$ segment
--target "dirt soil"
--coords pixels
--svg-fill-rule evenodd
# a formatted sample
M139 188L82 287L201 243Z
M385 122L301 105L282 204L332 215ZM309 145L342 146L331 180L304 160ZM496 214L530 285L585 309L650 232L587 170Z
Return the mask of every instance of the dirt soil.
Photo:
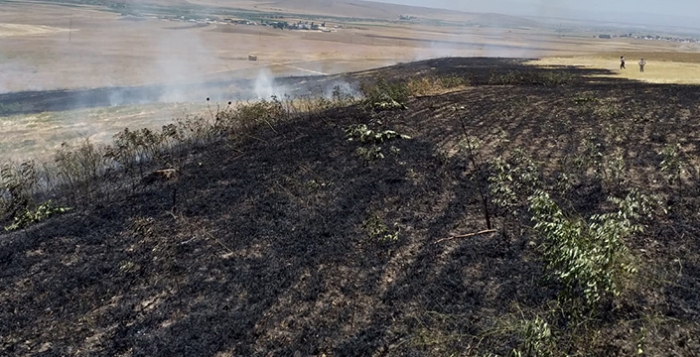
M354 76L400 78L418 74L453 75L469 79L473 86L444 94L409 99L406 110L375 112L358 105L301 118L255 134L256 139L239 145L215 145L199 150L176 181L139 186L137 194L124 193L58 217L16 233L0 233L0 356L405 356L480 355L485 350L506 355L514 347L515 337L493 342L490 336L519 311L536 309L557 298L555 289L541 281L542 269L528 235L512 234L500 229L503 216L495 217L499 232L437 243L438 239L485 229L477 184L486 178L470 178L468 161L454 152L462 134L461 118L470 134L484 140L483 163L489 163L495 156L520 148L547 164L555 161L566 138L619 136L617 147L624 151L631 173L630 184L663 195L669 190L654 182L659 150L669 141L686 143L687 154L698 156L700 87L659 85L590 76L601 72L574 68L533 69L513 60L451 58L402 65L359 74ZM698 356L700 309L700 222L696 213L678 213L661 220L626 244L654 279L629 303L598 324L601 334L585 351L571 351L571 355L626 356L636 354L636 323L649 315L665 321L645 343L647 355ZM354 154L360 143L347 140L343 130L353 123L394 130L412 138L380 144L386 158L370 162ZM570 72L577 80L562 86L488 84L491 78L515 71ZM604 207L605 189L597 182L576 189L571 201L580 213L598 212ZM399 240L382 241L367 234L367 221L377 216ZM685 212L693 212L699 195L693 175L686 193ZM577 98L601 99L611 114ZM495 144L505 131L509 144Z

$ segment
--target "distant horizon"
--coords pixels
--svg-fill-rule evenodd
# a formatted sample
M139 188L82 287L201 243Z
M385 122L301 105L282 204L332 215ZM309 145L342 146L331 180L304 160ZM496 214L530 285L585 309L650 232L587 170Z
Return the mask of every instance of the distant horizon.
M645 0L620 0L616 1L600 0L588 0L584 4L570 0L494 0L487 2L475 1L429 0L371 0L378 2L412 6L453 10L476 13L498 13L507 15L531 17L565 18L573 20L612 22L653 26L700 28L700 1L680 0L664 2Z

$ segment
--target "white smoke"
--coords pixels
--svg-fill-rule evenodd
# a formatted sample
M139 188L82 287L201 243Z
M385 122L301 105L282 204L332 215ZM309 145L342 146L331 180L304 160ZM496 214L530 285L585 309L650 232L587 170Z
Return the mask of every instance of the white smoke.
M159 84L165 86L159 100L163 102L190 102L200 100L196 95L196 84L206 81L204 73L218 67L217 57L213 51L205 47L197 31L181 30L175 30L173 34L155 39L158 56L155 69L153 71L159 79Z
M269 99L273 97L281 98L290 93L289 92L289 88L285 86L278 85L275 83L275 79L271 73L268 68L264 68L259 71L254 83L253 92L256 98L260 100L265 100Z
M341 98L339 99L350 98L358 98L362 96L362 95L358 87L349 83L345 81L333 81L327 86L325 88L323 95L324 98L329 99L337 99L335 98L338 94Z

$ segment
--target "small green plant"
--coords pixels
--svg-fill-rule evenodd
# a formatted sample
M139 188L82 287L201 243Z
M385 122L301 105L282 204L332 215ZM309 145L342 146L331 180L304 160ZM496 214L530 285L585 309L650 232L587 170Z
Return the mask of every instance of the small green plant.
M489 177L489 187L492 202L497 206L507 209L509 212L517 205L518 197L513 186L514 179L511 165L506 160L501 157L497 157L492 164L492 168L495 173Z
M384 156L382 152L382 148L376 145L372 145L368 147L358 147L355 151L355 155L364 159L364 160L369 162L378 160L379 159L384 159Z
M594 177L602 177L603 173L603 162L602 145L594 140L593 138L587 138L582 140L580 147L582 148L580 152L576 152L572 161L572 173L577 176L586 175L590 169Z
M410 137L406 135L400 134L392 130L376 131L372 130L365 124L359 124L357 125L352 125L345 129L345 137L350 141L358 141L363 144L367 144L370 146L360 146L355 151L355 155L361 157L367 161L374 161L385 157L379 144L389 141L399 139L410 139ZM397 155L401 150L392 145L391 149L391 153Z
M658 153L662 156L662 160L660 164L660 170L669 184L670 185L678 185L680 191L681 183L682 185L681 179L686 169L681 156L682 154L682 149L680 144L668 144Z
M552 331L548 323L539 316L534 319L523 322L518 332L518 335L521 341L521 346L512 352L513 357L551 357L556 355L556 342L553 336Z
M548 71L540 75L539 81L535 80L536 84L548 86L556 86L567 85L573 83L575 78L574 74L570 72L566 71Z
M369 238L376 240L383 243L394 242L399 241L399 235L400 231L398 228L398 224L394 224L395 230L391 230L386 224L382 218L378 215L374 214L369 217L363 224L363 227Z
M68 212L71 208L61 207L55 207L50 199L49 200L40 205L33 211L26 207L24 209L21 213L14 217L14 221L12 224L5 227L6 232L13 231L26 228L31 225L47 219L54 215Z
M400 134L392 130L376 131L369 129L366 124L359 124L357 125L352 125L345 129L345 136L350 141L358 140L362 143L373 143L371 144L381 143L395 139L411 139L411 137L406 135Z
M516 149L511 157L507 160L501 157L496 158L492 164L493 175L489 177L489 186L492 202L498 206L513 212L515 207L524 203L527 199L535 190L541 186L541 177L539 165L530 157L525 154L522 150Z
M612 188L613 192L619 192L627 180L626 162L624 157L624 153L620 151L616 153L606 160L603 165L602 170L604 174L604 180L607 185Z

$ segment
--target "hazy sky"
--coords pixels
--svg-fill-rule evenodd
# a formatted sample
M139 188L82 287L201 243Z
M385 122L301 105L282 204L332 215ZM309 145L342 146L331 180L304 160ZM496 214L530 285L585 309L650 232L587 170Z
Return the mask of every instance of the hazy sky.
M593 20L599 17L603 20L626 21L638 23L689 26L700 22L700 0L577 0L491 0L487 1L477 0L375 0L382 2L453 9L471 12L492 12L523 15L528 16L540 16L574 18L583 18Z

